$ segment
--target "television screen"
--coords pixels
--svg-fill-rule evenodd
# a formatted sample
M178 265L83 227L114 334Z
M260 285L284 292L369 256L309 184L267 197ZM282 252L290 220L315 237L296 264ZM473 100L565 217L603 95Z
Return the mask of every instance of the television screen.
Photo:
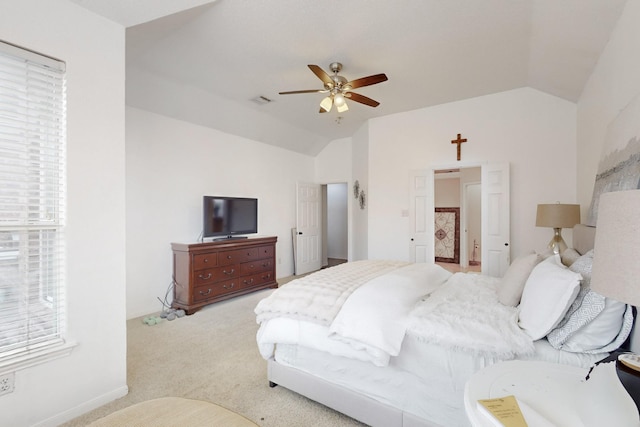
M253 198L222 197L220 196L203 196L203 237L225 236L230 237L234 235L257 233L257 199Z

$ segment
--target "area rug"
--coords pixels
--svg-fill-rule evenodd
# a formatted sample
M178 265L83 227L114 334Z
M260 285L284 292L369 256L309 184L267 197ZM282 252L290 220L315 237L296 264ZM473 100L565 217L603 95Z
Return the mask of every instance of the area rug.
M164 397L150 400L133 405L115 412L91 423L88 427L173 427L178 426L201 427L221 426L228 427L257 427L257 424L238 414L213 403L197 400L174 397Z

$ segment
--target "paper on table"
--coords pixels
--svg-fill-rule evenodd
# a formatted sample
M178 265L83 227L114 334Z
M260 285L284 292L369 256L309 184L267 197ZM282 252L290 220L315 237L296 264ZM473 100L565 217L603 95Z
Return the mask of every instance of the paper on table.
M487 399L479 400L477 405L480 412L484 414L488 420L492 421L495 426L500 427L555 427L555 424L551 422L534 409L513 395L500 398Z
M519 399L517 399L521 410L526 421L529 427L554 427L557 425L550 421L537 411Z

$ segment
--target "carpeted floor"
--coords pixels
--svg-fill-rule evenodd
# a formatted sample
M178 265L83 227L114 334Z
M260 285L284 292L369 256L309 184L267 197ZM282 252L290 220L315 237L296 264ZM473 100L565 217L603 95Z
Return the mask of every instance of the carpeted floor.
M144 324L141 318L128 320L128 395L64 424L64 427L84 426L115 411L146 400L164 397L180 397L211 402L243 415L262 427L303 426L325 427L350 426L363 426L356 421L281 387L269 388L266 376L266 362L258 353L255 337L258 328L253 311L258 301L274 290L265 290L207 306L193 315L151 326Z

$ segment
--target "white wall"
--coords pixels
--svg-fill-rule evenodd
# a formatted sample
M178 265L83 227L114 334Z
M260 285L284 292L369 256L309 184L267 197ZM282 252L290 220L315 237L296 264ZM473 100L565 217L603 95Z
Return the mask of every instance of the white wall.
M640 95L640 26L640 0L629 0L621 17L583 92L578 104L577 128L578 142L577 158L578 170L578 201L581 205L584 219L591 200L596 172L606 135L608 125L613 121L618 113L624 109L631 100Z
M276 274L278 278L293 274L293 256L290 229L295 226L296 181L313 182L315 173L313 158L215 130L151 113L127 106L126 152L127 222L127 317L131 318L163 310L156 297L163 298L171 283L172 261L171 242L197 242L202 230L202 195L220 195L258 198L258 235L279 237L276 248Z
M15 372L15 392L0 397L0 426L55 426L126 393L125 255L124 110L124 80L125 28L97 16L67 0L22 0L3 2L0 17L0 39L64 60L67 65L68 144L67 271L68 337L78 343L71 355Z
M446 178L444 179L434 179L434 207L460 207L460 178Z
M459 133L469 141L462 145L462 160L459 164L493 161L506 161L510 162L511 198L511 259L533 249L543 250L552 234L552 230L535 227L536 204L559 201L573 204L576 200L576 105L529 88L515 90L374 119L369 124L368 167L368 254L369 258L409 259L409 229L408 218L401 215L408 207L409 171L456 163L456 146L450 142ZM566 241L570 242L570 233L564 233Z
M352 138L352 182L358 181L361 189L365 192L366 200L366 205L364 209L361 209L357 200L352 199L351 222L350 227L352 238L350 245L351 256L349 260L361 260L369 258L368 248L369 230L369 223L371 192L369 186L369 124L366 124L360 128Z

